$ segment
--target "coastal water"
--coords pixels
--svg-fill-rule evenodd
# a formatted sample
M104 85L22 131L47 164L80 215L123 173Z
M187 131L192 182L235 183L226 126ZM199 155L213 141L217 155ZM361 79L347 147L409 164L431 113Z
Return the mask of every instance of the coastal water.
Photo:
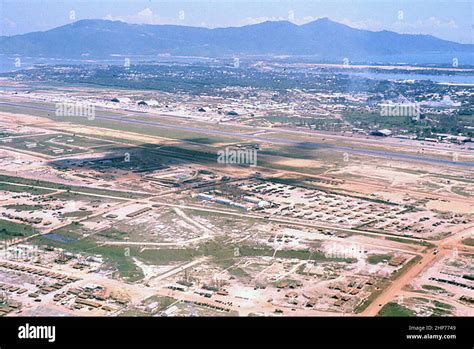
M413 80L417 81L422 80L428 80L439 83L451 84L464 85L474 85L474 71L470 74L460 74L452 75L440 72L419 74L415 73L394 73L372 72L358 72L354 71L346 73L350 76L359 77L380 80L391 80L396 81L409 80Z

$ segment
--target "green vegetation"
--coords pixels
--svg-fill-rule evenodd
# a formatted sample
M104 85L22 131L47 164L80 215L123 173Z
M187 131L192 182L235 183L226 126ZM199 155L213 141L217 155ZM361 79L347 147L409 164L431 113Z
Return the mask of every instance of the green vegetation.
M52 196L55 199L66 201L74 201L72 200L79 201L86 201L90 202L94 201L100 203L102 199L98 197L92 196L90 196L86 194L71 192L68 190L69 191L61 192Z
M461 186L453 186L451 189L452 192L459 195L469 197L473 196L472 195L470 192L466 191L465 192L465 187Z
M193 249L173 249L147 249L140 252L137 250L136 256L141 260L147 263L154 264L168 264L178 262L184 262L189 261L199 255L197 251Z
M474 238L468 238L466 239L465 239L461 242L464 244L470 246L474 246Z
M56 116L54 111L30 109L29 106L49 107L55 109L54 105L45 103L30 103L27 107L19 106L0 106L0 110L15 113L25 113L27 110L29 114L48 118L60 122L71 122L75 124L112 129L113 130L131 132L153 136L179 140L189 140L198 143L223 143L228 142L232 138L213 136L208 138L197 132L178 130L145 124L131 123L102 119L98 117L90 121L87 117L67 116ZM120 117L121 115L108 110L104 112L96 110L97 115L105 114L108 116L115 116ZM140 117L135 116L131 119L140 120ZM159 122L164 123L166 119L161 119ZM115 140L123 141L119 136ZM173 127L173 120L168 124ZM57 148L63 146L54 145ZM149 121L149 118L142 119ZM142 85L140 89L145 88ZM113 80L118 80L114 78Z
M416 315L415 312L407 308L402 306L397 303L390 302L383 306L382 308L377 315L377 316L388 317L411 317Z
M433 300L432 303L437 307L443 309L452 309L454 308L450 305L436 300Z
M0 181L11 183L9 184L5 184L9 187L22 188L22 191L24 191L31 186L36 186L48 188L53 189L59 189L69 191L79 191L87 194L104 195L120 198L129 198L133 199L137 198L142 198L145 196L142 194L136 194L128 192L116 191L112 190L91 188L87 187L75 186L69 186L57 183L49 182L40 180L36 180L18 177L9 176L5 175L0 175ZM52 193L52 191L42 189L30 188L31 191L39 193L36 195ZM18 186L10 185L13 184L22 184L27 186ZM2 190L3 183L0 183L0 190Z
M421 240L421 239L418 241L407 239L401 238L403 237L386 236L385 239L388 240L403 243L407 244L411 244L423 246L430 248L436 246L426 241Z
M148 317L152 316L152 314L140 309L134 308L130 308L132 309L127 309L122 312L117 316L121 317Z
M343 118L357 127L362 128L366 130L376 128L380 129L403 130L409 133L413 133L421 137L433 137L434 134L439 133L457 134L462 133L469 137L473 135L472 131L465 128L464 126L472 125L474 121L474 117L471 111L463 115L451 115L448 117L442 114L427 114L422 116L420 120L413 120L408 116L381 116L380 112L347 111L343 113Z
M386 255L382 254L380 255L372 255L368 256L368 263L373 264L377 264L379 263L388 261L391 257L390 255Z
M471 281L474 281L474 274L467 274L463 275L463 278Z
M260 247L258 246L223 246L214 242L203 244L199 249L202 254L213 257L217 260L225 260L242 257L256 257L265 256L270 257L274 255L276 258L291 259L296 259L308 261L316 261L323 262L327 261L338 262L353 263L356 259L348 258L338 258L328 257L320 252L314 252L307 250L277 250L276 254L274 249L269 248L265 246ZM234 256L234 252L237 248L239 252L239 257Z
M35 136L14 138L11 138L12 141L8 143L4 143L3 146L6 147L21 151L24 151L36 153L53 157L56 156L62 156L66 154L75 154L84 153L86 150L78 148L69 147L68 145L64 144L59 145L54 143L56 135L39 135Z
M40 205L36 205L20 204L10 204L12 205L8 205L4 206L5 208L20 211L31 211L42 210L44 206Z
M433 312L431 315L432 316L446 316L451 314L453 309L455 309L450 305L436 300L432 300L432 304L434 305Z
M277 250L276 255L274 250L267 247L249 246L227 246L215 241L205 243L196 248L143 248L139 246L127 246L101 245L101 238L121 240L129 234L119 229L109 229L93 235L79 223L73 223L66 227L61 228L47 235L37 237L32 241L37 244L63 248L69 251L103 256L111 266L116 268L121 276L134 281L143 278L143 273L133 260L135 258L147 264L154 265L164 265L172 263L186 262L198 257L207 256L212 257L215 262L219 264L225 263L230 266L241 257L260 256L274 256L278 258L282 258L315 261L328 261L352 263L355 259L347 258L330 258L319 252L312 252L308 250ZM242 276L246 276L245 271L234 270L233 272ZM234 255L236 247L239 251L239 256Z
M101 147L114 144L105 140L86 137L74 135L68 135L64 134L58 135L54 134L54 142L63 144L67 145L83 147L89 148L90 147Z
M96 240L91 236L84 238L81 224L74 224L61 228L49 234L34 238L32 242L39 245L45 245L62 248L72 252L103 256L108 263L113 267L117 268L120 276L130 282L137 281L143 278L143 274L141 269L137 267L133 260L133 257L139 257L140 253L138 248L129 248L118 246L99 246Z
M409 128L412 124L410 117L390 116L381 116L380 112L370 112L350 111L343 113L344 119L355 125L360 128L368 129L377 124L379 129L389 128L387 129L397 128L401 128L405 129Z
M0 183L0 191L5 191L15 193L28 193L32 195L41 195L53 193L53 191L45 189L32 187L33 186L23 185L15 185L7 183ZM9 176L0 176L0 181L9 181L4 178ZM12 177L10 178L14 178L16 177Z
M103 237L109 240L122 241L125 237L129 235L129 234L123 231L113 228L109 228L111 229L102 230L95 235Z
M0 240L6 240L31 235L35 233L35 230L29 225L11 222L6 220L0 219Z
M83 218L88 216L92 214L94 212L90 211L76 211L72 212L69 212L62 214L62 217L69 218Z
M252 117L250 125L264 125L268 123L283 123L291 125L298 127L313 128L313 129L330 131L339 130L343 124L341 120L330 117L298 117L287 115L277 115L274 114L261 117Z
M249 278L250 276L246 271L239 267L233 267L226 270L233 276L239 278Z
M445 292L447 291L443 288L437 286L431 285L425 284L427 285L422 285L422 288L426 290L440 292Z

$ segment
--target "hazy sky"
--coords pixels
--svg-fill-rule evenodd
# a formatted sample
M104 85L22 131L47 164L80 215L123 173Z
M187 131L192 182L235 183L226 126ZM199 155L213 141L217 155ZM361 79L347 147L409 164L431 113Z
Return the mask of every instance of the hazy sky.
M35 31L46 30L70 23L75 20L96 18L120 20L135 23L160 24L172 24L213 27L239 26L261 22L267 20L289 20L298 24L305 23L323 17L347 24L354 27L372 30L391 30L402 33L418 33L429 34L445 39L466 43L474 43L474 0L412 0L408 1L394 0L258 0L251 1L245 0L92 0L0 0L0 35L12 35Z

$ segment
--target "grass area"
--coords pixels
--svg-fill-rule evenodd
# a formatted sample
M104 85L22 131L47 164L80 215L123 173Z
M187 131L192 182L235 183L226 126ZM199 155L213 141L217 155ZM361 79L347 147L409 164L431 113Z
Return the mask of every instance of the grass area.
M135 308L130 308L132 309L127 309L118 315L120 317L150 317L152 314L142 310Z
M433 300L432 303L438 308L446 309L449 310L453 309L453 306L450 305L436 300Z
M80 218L87 217L87 216L92 214L94 212L90 211L75 211L73 212L69 212L62 214L62 217L69 218Z
M465 188L461 186L453 186L451 189L452 192L459 195L467 197L469 197L473 195L469 192L464 190Z
M471 114L463 115L454 115L448 118L438 114L425 114L421 120L417 121L412 121L410 116L381 116L380 111L376 112L355 111L343 111L343 118L358 128L369 129L376 127L381 130L385 128L392 129L405 130L409 133L414 133L426 137L431 136L435 133L443 133L456 134L463 130L467 137L471 136L471 130L463 129L463 125L472 125L473 117Z
M68 145L84 147L88 148L91 147L97 147L101 146L112 145L113 143L104 140L98 139L94 139L82 136L72 135L60 134L62 135L54 135L54 142Z
M50 182L39 180L35 180L26 178L16 177L4 175L0 175L0 181L7 182L13 184L22 184L27 186L16 186L7 184L8 188L13 187L17 188L21 188L21 191L31 190L36 193L39 193L36 195L51 193L48 189L43 189L31 188L28 186L36 186L53 189L59 189L69 191L79 191L87 194L104 195L120 198L125 198L136 199L145 197L143 194L136 194L128 192L117 191L104 189L99 189L87 187L77 186L70 186L62 184ZM0 183L0 190L2 190L3 183Z
M12 205L8 205L4 206L5 208L20 211L31 211L42 210L44 206L40 205L36 205L20 204L10 204Z
M276 258L289 259L297 259L306 261L333 262L340 262L351 263L355 261L355 259L349 258L336 258L328 257L320 252L314 252L307 250L278 250L275 254L275 250L264 246L261 247L257 246L223 246L214 242L206 244L200 248L201 252L205 255L214 257L217 260L227 260L235 258L234 253L235 249L238 248L239 256L244 257L260 257L264 256L269 257L275 255Z
M320 174L325 172L327 168L323 166L316 167L312 166L305 167L291 166L283 164L273 161L268 157L265 158L264 155L279 155L279 160L286 158L292 160L296 159L294 154L300 154L300 159L312 159L316 156L304 155L302 151L294 149L291 151L281 153L277 151L271 151L267 150L259 152L258 165L262 167L289 171L304 172L310 174ZM164 146L159 149L154 151L165 156L197 162L204 164L209 163L215 165L217 158L217 150L213 148L208 148L206 151L204 148L194 149L172 146ZM236 165L234 166L247 167L248 165L243 164L241 165ZM321 151L318 152L318 157L321 157Z
M147 249L149 250L144 250L138 253L137 257L146 263L162 265L167 264L178 262L183 262L190 261L199 255L198 251L193 249Z
M238 267L234 267L236 268L231 268L227 270L231 275L240 279L241 278L249 278L250 276L251 275L246 272L242 268Z
M31 235L35 233L35 230L29 225L12 222L6 220L0 219L0 240L6 240Z
M143 302L145 305L149 305L156 302L160 304L158 310L161 310L167 307L176 302L176 299L171 297L165 296L154 295L144 300Z
M412 124L409 117L391 116L387 116L381 117L380 112L369 112L349 111L343 113L344 119L362 128L369 128L374 125L379 125L378 128L380 129L389 128L387 129L396 128L409 128Z
M377 316L388 317L412 317L416 315L414 311L411 310L396 303L390 302L383 306L377 315Z
M2 146L12 149L31 152L54 157L55 156L62 156L65 154L76 154L86 152L82 149L69 147L65 144L60 145L53 143L56 135L38 135L25 138L12 138L11 142L2 144Z
M426 241L421 240L419 241L412 240L408 239L405 239L401 237L386 236L385 239L388 240L402 243L409 244L424 246L429 248L430 247L434 247L435 245Z
M70 201L75 200L79 201L79 200L83 201L87 201L89 202L94 201L98 203L99 203L103 200L101 198L85 194L75 193L76 192L64 191L66 192L61 192L52 196L54 198L60 200Z
M143 249L139 246L124 246L100 245L100 239L107 239L122 240L128 233L119 229L111 229L95 233L87 229L80 223L73 223L66 227L61 228L47 235L35 238L34 243L41 245L47 245L62 248L72 252L96 255L101 255L112 267L116 268L121 277L129 281L135 281L143 278L143 272L135 263L134 258L148 265L164 265L185 262L204 256L209 256L217 263L228 262L229 266L242 257L275 256L276 258L305 260L306 261L327 261L351 263L355 260L348 258L335 258L327 257L323 253L306 250L280 250L276 252L266 246L243 246L225 245L217 241L207 242L196 248L153 248ZM245 270L233 270L240 276L246 276ZM239 250L239 256L234 255L237 246Z
M32 240L35 244L61 248L76 253L82 253L92 255L102 255L109 264L117 269L121 277L131 282L140 280L144 276L141 269L133 262L133 257L139 257L140 254L138 248L129 248L118 246L99 246L93 236L83 237L82 224L74 224L61 228L47 235L37 237Z
M55 191L45 189L37 188L30 186L22 186L14 185L7 183L0 183L0 191L5 191L15 193L28 193L32 195L41 195L53 193ZM9 177L7 176L0 176L0 181L6 180L2 177Z
M387 261L391 258L391 256L383 254L379 254L375 255L370 255L368 258L368 263L372 264L376 264Z
M111 228L109 229L103 230L98 233L97 232L97 236L103 237L109 240L119 241L123 241L125 237L129 235L128 233L115 228Z
M273 146L270 148L266 148L258 153L264 155L268 155L282 157L287 157L293 159L302 159L321 160L321 155L322 149L311 149L297 148L299 151L295 152L296 147L271 145ZM334 152L332 154L332 160L335 160ZM328 149L323 151L328 152Z
M40 245L46 245L65 249L72 252L103 256L111 266L117 268L120 276L128 281L136 281L143 278L143 272L135 263L133 259L135 258L147 264L152 264L161 265L192 260L194 257L202 255L197 249L152 249L142 250L137 246L101 246L94 235L83 235L92 233L84 229L80 223L74 224L56 230L50 234L38 237L33 239L33 243ZM118 234L118 231L109 231L104 234Z
M464 244L470 246L474 246L474 238L468 238L466 239L465 239L461 242Z
M447 291L443 288L437 286L425 284L426 285L422 285L422 288L429 291L444 292L446 292Z
M452 314L452 310L455 309L450 305L436 300L432 300L432 304L434 305L433 312L431 315L432 316L447 316Z
M201 163L210 163L215 164L217 160L217 151L214 149L209 149L209 151L202 150L205 148L193 149L174 146L164 146L157 150L153 150L158 154L186 160L190 160Z
M0 110L7 111L13 113L27 113L32 115L44 117L60 122L70 122L74 124L92 127L98 127L121 131L132 132L146 135L187 141L188 140L199 143L221 143L228 142L230 138L223 136L203 136L202 133L183 130L176 130L148 124L143 124L122 122L118 121L101 119L100 115L112 115L121 116L120 114L116 114L112 111L96 110L96 116L92 121L85 117L63 116L56 116L54 111L40 110L33 110L27 107L15 106L0 106ZM54 105L41 104L38 106L54 109ZM131 119L140 120L140 117L135 116ZM160 119L160 123L165 123L166 119ZM172 120L168 125L173 126ZM117 137L117 140L124 140ZM147 121L150 121L147 116ZM33 106L35 104L29 103Z

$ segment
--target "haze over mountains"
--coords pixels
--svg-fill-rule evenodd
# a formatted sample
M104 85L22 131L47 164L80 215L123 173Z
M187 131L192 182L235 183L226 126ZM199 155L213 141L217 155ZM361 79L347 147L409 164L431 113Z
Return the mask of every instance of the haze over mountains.
M145 25L131 24L118 21L98 20L83 20L47 31L7 37L0 37L0 53L52 57L106 57L112 54L129 55L154 55L159 54L209 56L244 55L290 55L297 56L308 55L323 58L357 57L361 58L372 55L430 54L437 53L443 54L460 52L465 53L474 53L474 45L461 44L440 39L427 35L409 35L386 31L375 32L357 29L324 18L302 25L296 25L286 21L268 22L240 27L220 28L212 29L171 25Z

